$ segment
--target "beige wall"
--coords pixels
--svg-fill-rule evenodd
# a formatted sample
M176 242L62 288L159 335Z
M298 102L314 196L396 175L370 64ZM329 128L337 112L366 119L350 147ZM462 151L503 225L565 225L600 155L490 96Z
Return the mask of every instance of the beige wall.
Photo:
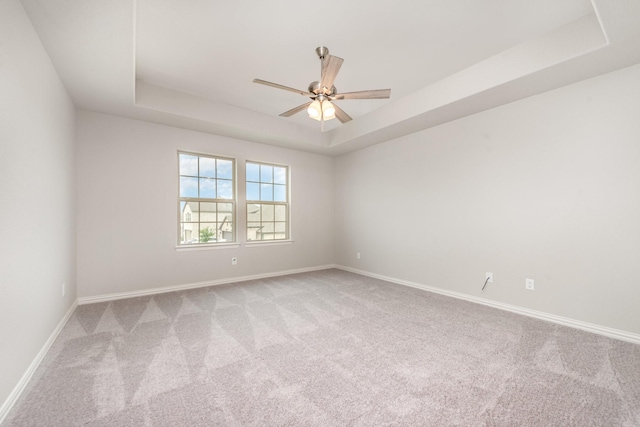
M336 159L336 263L377 274L535 310L640 334L640 109L640 66L635 66L377 145ZM486 272L494 272L494 283L481 292ZM524 285L526 277L535 279L535 291L526 291Z
M76 298L75 285L74 107L18 0L2 0L0 5L0 287L2 294L0 301L0 406L6 401ZM67 283L67 295L62 297L62 283Z
M78 293L80 297L95 296L315 267L333 263L333 158L307 153L79 110L77 131L78 190ZM293 244L228 248L179 252L175 249L177 238L178 150L190 151L236 158L238 177L243 178L245 161L250 160L284 164L291 166L291 215ZM243 179L238 179L238 238L241 244L245 241L244 221L245 212ZM239 258L236 266L231 265L231 257Z

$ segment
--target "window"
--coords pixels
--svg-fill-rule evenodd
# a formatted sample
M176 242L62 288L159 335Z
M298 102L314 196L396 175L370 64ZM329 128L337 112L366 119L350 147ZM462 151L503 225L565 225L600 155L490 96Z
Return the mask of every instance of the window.
M207 155L179 152L179 195L178 199L179 211L179 245L210 244L235 241L234 219L235 215L235 161L231 159Z
M289 193L288 189L289 167L262 163L246 162L246 169L247 228L247 241L280 240L285 240L289 238Z

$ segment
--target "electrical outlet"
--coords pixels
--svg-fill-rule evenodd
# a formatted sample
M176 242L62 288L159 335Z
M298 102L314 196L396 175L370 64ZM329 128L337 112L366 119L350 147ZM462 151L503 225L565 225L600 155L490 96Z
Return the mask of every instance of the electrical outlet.
M231 261L232 265L237 265L238 261L237 257L233 257Z
M532 279L526 278L525 283L525 289L528 290L533 291L534 289L534 280Z
M64 282L62 285L62 296L63 298L66 294L66 285Z
M361 259L361 255L360 252L357 252L356 254L356 258L359 259Z
M493 273L489 272L486 272L485 279L485 280L488 279L488 283L493 283Z

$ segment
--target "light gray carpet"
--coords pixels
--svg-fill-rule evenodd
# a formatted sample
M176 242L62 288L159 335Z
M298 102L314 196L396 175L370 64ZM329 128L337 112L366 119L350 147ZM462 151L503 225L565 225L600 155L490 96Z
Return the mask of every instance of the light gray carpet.
M199 426L222 425L287 426L453 425L474 426L640 426L640 346L337 270L321 271L78 307L6 421L7 426Z

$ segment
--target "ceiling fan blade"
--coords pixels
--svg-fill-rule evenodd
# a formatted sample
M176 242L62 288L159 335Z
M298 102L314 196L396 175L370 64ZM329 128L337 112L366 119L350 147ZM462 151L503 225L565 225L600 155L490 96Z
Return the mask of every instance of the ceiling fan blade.
M332 87L343 62L343 59L332 55L327 55L323 60L322 64L321 75L321 81L320 88L325 87L330 91Z
M331 97L333 99L339 99L337 100L346 99L383 99L390 98L391 89L380 89L378 90L369 90L354 92L343 93L339 93Z
M335 116L341 123L345 123L353 119L347 114L347 113L334 103L332 103L332 104L335 109Z
M308 108L311 103L312 102L308 102L308 103L303 104L285 112L279 115L282 117L289 117L295 114Z
M306 91L301 90L274 83L266 81L259 79L254 79L253 82L256 83L276 88L281 89L300 94L306 96L315 96L315 95Z

